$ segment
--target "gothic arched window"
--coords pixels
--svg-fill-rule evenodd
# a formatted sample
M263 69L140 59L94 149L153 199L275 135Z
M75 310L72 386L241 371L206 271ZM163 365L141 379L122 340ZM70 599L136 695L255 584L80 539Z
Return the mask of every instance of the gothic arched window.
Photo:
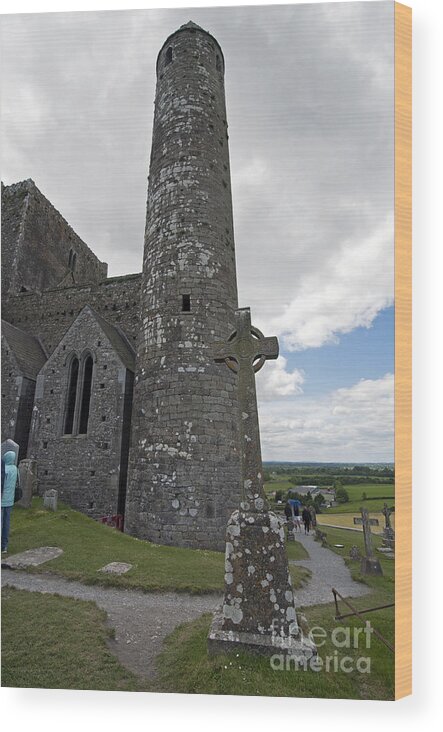
M92 384L93 364L93 360L91 355L87 355L83 363L81 399L78 434L87 434L89 416Z
M71 362L70 367L67 393L66 398L64 434L73 434L74 426L75 409L76 403L79 368L79 361L77 357L74 357Z

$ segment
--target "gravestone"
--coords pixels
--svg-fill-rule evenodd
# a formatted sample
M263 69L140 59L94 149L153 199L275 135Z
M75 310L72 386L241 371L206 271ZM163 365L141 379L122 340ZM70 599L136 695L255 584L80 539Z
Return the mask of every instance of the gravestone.
M109 574L115 574L119 575L127 573L131 569L133 565L129 563L119 562L112 562L97 570L98 571Z
M357 545L353 545L350 550L349 555L351 560L356 561L361 561L361 555L360 550Z
M25 459L20 461L19 467L20 485L22 492L22 498L17 503L17 505L27 508L31 508L32 495L36 493L37 481L37 465L36 460L30 459Z
M283 654L291 656L295 663L304 663L316 654L316 646L303 635L298 624L285 545L283 521L270 511L264 490L255 384L255 374L269 358L275 359L278 355L278 342L276 338L265 338L260 331L251 325L249 307L236 311L237 329L226 342L214 344L214 359L224 363L238 375L239 428L241 460L242 498L239 509L231 515L226 532L225 569L225 589L223 607L214 616L208 638L208 650L210 654L223 653L235 650L245 650L263 655Z
M361 518L354 518L354 524L360 524L363 526L363 530L365 549L365 555L361 560L361 572L365 575L377 575L382 576L383 572L379 560L374 555L372 542L371 525L378 525L378 519L370 519L369 514L367 509L361 507Z
M9 451L13 451L14 452L16 457L15 462L16 466L17 465L19 449L19 445L14 441L13 440L8 438L8 439L4 441L1 445L1 456L3 457L5 453Z
M384 507L382 512L385 518L385 527L383 531L383 544L385 548L393 552L395 545L395 533L392 527L390 517L392 510L384 502Z
M50 489L45 492L43 496L43 507L49 510L57 511L58 492L54 489Z
M54 559L63 554L63 550L58 547L39 547L33 549L27 550L18 554L2 559L1 564L2 568L13 569L25 569L28 567L38 566L53 559Z

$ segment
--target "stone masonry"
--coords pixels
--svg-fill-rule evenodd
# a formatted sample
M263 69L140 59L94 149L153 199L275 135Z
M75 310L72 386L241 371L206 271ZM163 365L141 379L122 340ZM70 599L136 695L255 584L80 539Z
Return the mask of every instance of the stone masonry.
M9 294L34 290L39 291L53 287L76 283L98 281L105 278L107 273L107 265L99 260L43 195L32 180L29 179L2 189L2 292Z
M138 347L126 522L128 532L161 543L222 549L227 519L238 504L240 474L239 470L236 384L233 376L227 380L210 356L210 343L226 337L231 331L237 300L227 126L224 89L224 59L216 39L191 22L168 38L159 54L157 64L157 85L150 171L141 302L141 326Z
M125 410L125 396L132 393L134 366L134 352L123 334L107 324L87 305L55 349L38 375L36 390L29 452L37 462L38 468L39 491L42 495L47 489L56 489L61 500L93 517L117 513L117 507L125 501L118 491L125 493L127 460L122 452L125 448L124 439L130 429L130 415ZM87 430L83 432L78 428L78 416L74 414L73 429L67 434L64 427L67 387L72 359L77 356L81 365L87 353L93 356L93 382L96 386L92 392ZM125 470L123 486L121 472Z
M223 549L227 520L239 503L240 487L236 382L234 374L223 377L209 352L211 342L226 339L232 329L237 293L227 126L224 87L224 57L216 39L190 22L168 37L158 56L155 110L149 181L143 272L107 279L107 269L30 179L2 187L2 293L3 339L2 440L12 438L21 443L20 457L37 461L39 495L54 488L62 500L93 517L119 513L125 514L125 530L140 538L187 547ZM89 398L87 429L78 430L85 397ZM24 366L23 354L33 354L31 371ZM76 380L71 376L78 364Z

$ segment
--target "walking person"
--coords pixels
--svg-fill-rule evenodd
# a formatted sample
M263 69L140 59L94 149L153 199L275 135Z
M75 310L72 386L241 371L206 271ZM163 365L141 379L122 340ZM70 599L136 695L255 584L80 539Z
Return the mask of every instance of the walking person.
M301 523L299 506L298 501L295 505L294 510L294 527L295 531L301 531Z
M311 522L311 516L309 511L307 507L306 506L303 510L302 515L302 519L304 524L305 530L305 534L309 534Z
M8 545L10 526L11 514L15 499L15 495L18 478L18 470L15 464L16 457L14 451L7 451L2 458L5 466L5 475L2 487L1 502L1 549L2 553L6 553L8 549Z

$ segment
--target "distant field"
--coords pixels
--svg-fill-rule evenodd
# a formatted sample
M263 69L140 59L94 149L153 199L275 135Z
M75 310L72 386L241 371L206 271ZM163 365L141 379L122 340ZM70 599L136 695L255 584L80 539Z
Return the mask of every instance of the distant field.
M394 498L395 486L391 483L378 485L361 483L362 484L350 485L344 485L349 495L350 501L357 501L361 500L362 493L366 492L367 496L371 498L389 496Z
M359 513L360 507L367 508L370 513L378 512L382 511L385 501L390 507L395 505L395 488L394 484L371 485L372 484L358 484L356 485L346 485L344 486L348 492L350 500L349 502L325 510L323 514ZM362 499L363 491L367 494L368 500L364 501Z
M289 489L294 487L290 481L286 479L281 480L269 481L264 484L265 491L268 495L278 490L281 490L286 493Z
M352 513L335 513L327 512L317 515L317 523L320 525L326 525L356 529L362 532L362 527L353 523L354 516L361 516L359 509ZM382 513L370 511L370 517L379 519L379 526L372 526L371 529L372 533L377 534L382 533L385 525L384 515ZM391 523L393 528L395 528L395 514L391 514Z
M395 488L394 484L369 484L362 483L353 485L343 485L349 494L350 502L325 510L325 514L330 513L336 514L343 513L358 513L361 506L366 507L371 513L381 511L385 502L390 506L394 505ZM281 480L269 481L265 483L265 490L268 495L272 494L274 491L281 490L285 493L295 486L288 480ZM362 494L365 492L369 500L362 502Z

